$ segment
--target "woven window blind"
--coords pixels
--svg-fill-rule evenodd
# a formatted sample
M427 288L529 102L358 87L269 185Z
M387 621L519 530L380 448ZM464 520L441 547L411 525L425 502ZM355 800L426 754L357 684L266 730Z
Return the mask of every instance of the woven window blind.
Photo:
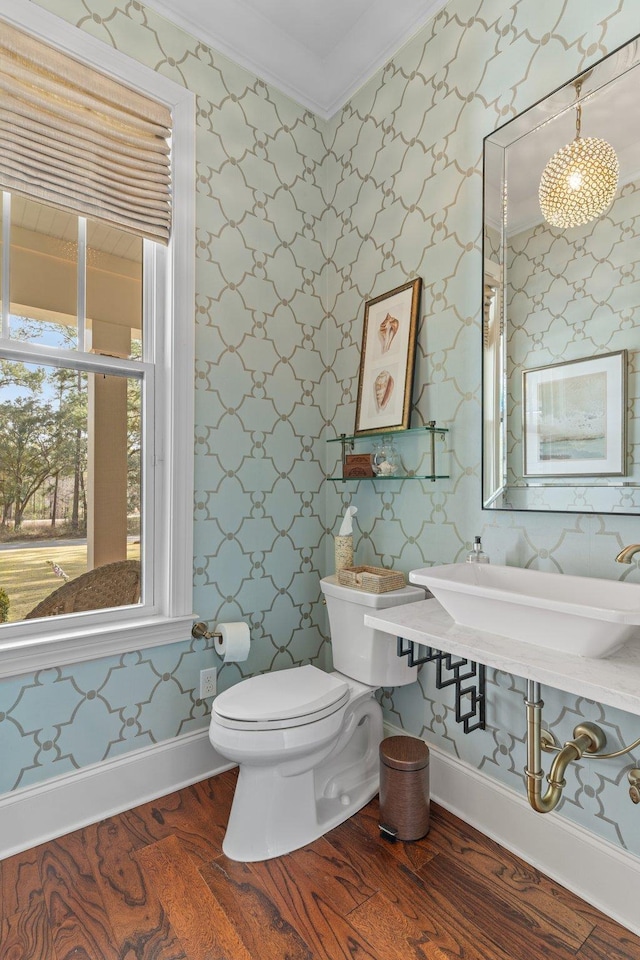
M171 224L171 186L170 157L171 113L166 107L0 21L0 187L84 216L104 221L135 234L167 243Z

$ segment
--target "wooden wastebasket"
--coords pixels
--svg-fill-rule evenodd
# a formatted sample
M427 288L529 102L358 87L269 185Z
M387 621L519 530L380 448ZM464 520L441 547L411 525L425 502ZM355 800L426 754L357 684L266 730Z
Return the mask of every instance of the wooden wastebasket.
M395 736L384 739L380 745L380 828L382 836L388 839L415 840L425 836L429 830L430 799L429 788L429 749L423 740L406 736Z

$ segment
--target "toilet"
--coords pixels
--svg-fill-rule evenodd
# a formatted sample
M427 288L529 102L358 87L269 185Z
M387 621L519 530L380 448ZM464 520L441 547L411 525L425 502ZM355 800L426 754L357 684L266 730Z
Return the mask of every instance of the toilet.
M329 615L334 671L329 674L309 664L251 677L221 693L213 702L209 739L219 754L239 765L239 775L222 851L232 860L248 862L274 858L308 844L353 815L379 792L379 745L383 735L382 710L374 695L377 688L405 685L416 681L417 669L397 656L395 638L364 625L365 613L423 599L425 590L412 586L378 594L339 584L336 575L320 580Z

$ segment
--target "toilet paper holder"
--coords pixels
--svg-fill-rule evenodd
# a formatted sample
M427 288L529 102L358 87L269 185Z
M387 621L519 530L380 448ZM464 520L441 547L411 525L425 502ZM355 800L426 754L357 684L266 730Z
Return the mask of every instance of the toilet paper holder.
M212 632L208 631L206 622L198 621L192 627L191 633L194 639L222 639L222 634L217 631Z

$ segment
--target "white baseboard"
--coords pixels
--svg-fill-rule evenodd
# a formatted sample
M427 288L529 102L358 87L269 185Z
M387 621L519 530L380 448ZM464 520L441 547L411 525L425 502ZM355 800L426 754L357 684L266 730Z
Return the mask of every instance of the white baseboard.
M553 813L542 815L532 810L525 798L455 757L430 744L430 791L433 800L636 934L640 935L640 915L638 909L638 892L640 888L640 859L583 828ZM385 736L406 735L406 731L385 723Z
M4 858L164 795L221 772L234 766L217 754L208 740L208 730L204 729L134 751L118 757L0 796L0 859Z

